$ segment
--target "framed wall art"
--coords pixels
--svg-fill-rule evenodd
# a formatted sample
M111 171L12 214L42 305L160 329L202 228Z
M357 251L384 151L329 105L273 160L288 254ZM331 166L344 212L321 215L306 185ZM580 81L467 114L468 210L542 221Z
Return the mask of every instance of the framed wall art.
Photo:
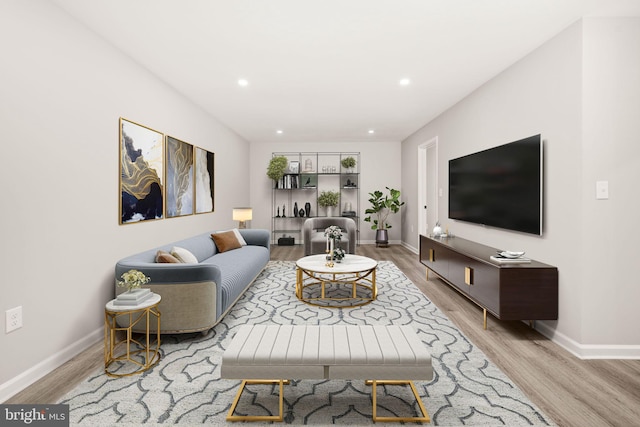
M192 145L167 135L166 140L166 215L169 218L181 216L190 215L194 213L194 163L193 154L194 150Z
M289 173L294 174L298 174L300 170L300 165L299 161L290 161L289 164Z
M158 219L162 219L164 211L163 160L164 135L157 131L120 117L119 125L120 135L120 177L119 181L120 197L120 224L124 224Z
M195 210L196 214L214 212L214 206L215 196L214 187L214 163L215 157L214 153L208 151L196 146L194 150L195 164Z

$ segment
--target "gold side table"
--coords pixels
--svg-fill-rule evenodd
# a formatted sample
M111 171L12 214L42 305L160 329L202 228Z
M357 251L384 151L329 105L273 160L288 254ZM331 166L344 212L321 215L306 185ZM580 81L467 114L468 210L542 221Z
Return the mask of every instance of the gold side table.
M146 371L158 363L160 359L160 314L158 307L162 296L152 293L151 297L137 305L115 305L115 299L108 302L105 308L104 358L105 362L105 374L114 377L122 377L137 374ZM133 329L141 324L146 331L140 334L142 338L134 337ZM152 333L150 327L151 321L157 322L155 341L151 340ZM119 362L116 369L111 366L115 362ZM122 326L119 327L118 320Z

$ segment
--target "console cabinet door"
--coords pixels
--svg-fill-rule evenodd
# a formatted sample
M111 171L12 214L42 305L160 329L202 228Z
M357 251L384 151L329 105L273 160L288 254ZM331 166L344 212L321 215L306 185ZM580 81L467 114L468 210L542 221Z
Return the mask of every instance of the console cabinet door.
M477 302L495 315L500 317L500 279L499 268L474 260L469 260L469 267L471 270L472 282L469 288L469 295Z
M449 281L459 289L480 305L499 317L500 280L499 273L499 269L495 267L458 253L452 252L449 258Z
M451 251L421 235L420 248L420 261L430 270L434 272L445 279L448 274L448 263L447 252Z
M470 264L470 260L468 257L452 251L448 251L447 256L449 263L449 273L448 278L449 282L465 294L470 294L470 286L467 279L466 274L468 272L467 268Z

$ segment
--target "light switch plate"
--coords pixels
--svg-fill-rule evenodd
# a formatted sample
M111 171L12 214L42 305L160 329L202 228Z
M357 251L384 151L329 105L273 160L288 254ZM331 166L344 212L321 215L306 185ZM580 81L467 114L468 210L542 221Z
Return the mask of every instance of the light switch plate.
M601 200L610 198L609 197L608 181L597 181L596 184L596 199Z

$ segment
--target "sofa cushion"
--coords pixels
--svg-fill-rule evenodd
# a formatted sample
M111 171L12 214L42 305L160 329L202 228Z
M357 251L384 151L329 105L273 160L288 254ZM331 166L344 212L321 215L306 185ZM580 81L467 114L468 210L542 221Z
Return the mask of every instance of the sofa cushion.
M211 235L218 249L218 251L222 253L231 250L241 248L242 246L233 230L228 231L215 233Z
M180 263L181 261L174 256L172 255L168 252L162 250L158 250L155 260L158 263Z
M171 251L171 255L177 258L180 262L184 263L193 264L198 264L198 259L191 252L184 248L176 246L174 246Z
M223 310L230 306L244 291L253 281L269 261L270 253L268 249L262 246L247 245L238 249L218 254L202 262L204 264L209 264L218 266L221 272L221 283L219 283L221 294L220 308Z

